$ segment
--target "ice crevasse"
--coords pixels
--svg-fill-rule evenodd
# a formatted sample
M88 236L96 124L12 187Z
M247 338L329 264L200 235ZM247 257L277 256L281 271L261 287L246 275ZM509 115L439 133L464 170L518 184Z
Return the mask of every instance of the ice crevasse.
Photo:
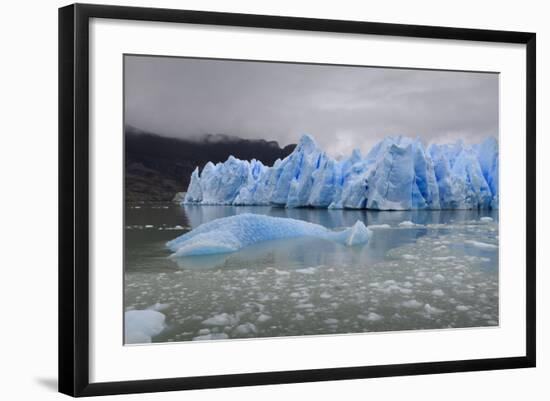
M388 137L378 143L364 158L357 149L347 158L336 160L327 155L310 135L304 135L292 153L282 160L278 160L271 166L266 166L257 160L245 161L231 156L223 163L207 163L199 174L198 167L192 174L189 186L183 203L207 205L275 205L285 207L305 207L349 209L399 210L422 209L485 209L498 208L499 196L499 155L497 139L490 137L476 145L467 145L461 141L450 144L432 144L426 148L419 139L412 139L404 136Z
M334 231L316 224L290 218L283 218L247 213L216 219L201 225L195 229L168 242L167 246L173 253L170 257L209 255L234 252L256 243L272 240L301 237L313 237L333 241L348 246L362 245L368 242L370 235L370 231L361 221L357 221L354 225L339 231Z

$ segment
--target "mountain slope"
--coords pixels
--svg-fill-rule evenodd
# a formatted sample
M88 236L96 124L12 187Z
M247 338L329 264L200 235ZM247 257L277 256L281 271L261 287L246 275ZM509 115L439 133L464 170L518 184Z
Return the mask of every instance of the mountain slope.
M231 155L241 159L248 160L254 158L268 165L272 165L276 159L285 157L293 151L295 145L289 145L281 149L276 141L250 140L223 135L207 135L198 140L186 140L166 137L142 131L132 127L125 127L125 198L127 202L136 201L170 201L176 192L186 191L191 174L196 167L202 169L208 161L218 162L225 161Z

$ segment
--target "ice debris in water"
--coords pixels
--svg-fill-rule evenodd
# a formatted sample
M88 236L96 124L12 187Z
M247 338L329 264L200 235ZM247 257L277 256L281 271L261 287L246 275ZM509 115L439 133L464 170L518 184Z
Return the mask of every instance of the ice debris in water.
M125 343L128 344L151 343L153 337L161 333L165 326L165 315L155 310L131 310L125 312L124 316L125 322L124 326L125 336Z
M424 209L483 209L498 208L499 198L499 153L497 140L491 136L478 145L468 146L461 141L451 144L432 144L426 149L420 139L413 139L401 136L387 137L379 143L364 157L355 149L348 158L336 160L327 155L310 135L303 135L292 153L282 160L277 160L270 168L257 160L245 161L231 156L224 162L216 163L208 162L199 173L198 166L193 173L183 203L189 204L240 205L278 205L288 207L302 207L395 210Z
M334 255L338 266L325 256L308 260L296 265L281 264L281 259L253 255L254 267L242 268L240 255L228 255L229 259L235 257L239 267L234 269L184 269L164 274L139 273L128 282L129 300L136 295L142 297L127 305L136 309L144 309L155 303L171 303L165 313L170 327L151 341L211 340L229 338L245 338L250 335L237 334L236 327L249 322L254 324L257 331L252 337L269 337L379 331L479 327L499 324L499 304L498 255L496 251L485 251L463 243L467 239L498 245L498 225L496 212L494 223L481 223L478 212L454 212L467 214L467 220L458 219L449 226L449 230L434 229L426 226L424 235L418 237L414 231L395 227L400 221L412 219L401 217L391 220L392 229L376 232L370 240L377 240L376 235L405 235L414 239L390 248L383 259L371 262L355 257L358 252L373 252L368 249L358 249L352 253L336 243L326 247L339 250L346 256ZM217 316L219 325L208 325L201 322ZM316 268L315 274L299 274L298 269ZM374 316L369 313L379 314L383 319L376 321ZM327 319L339 319L337 324Z
M300 237L314 237L333 241L348 246L364 244L368 242L371 231L359 220L352 226L340 231L333 231L319 225L289 218L281 218L247 213L217 219L203 224L190 232L184 234L167 243L167 247L173 252L173 257L216 254L234 252L247 246L257 243L270 240Z

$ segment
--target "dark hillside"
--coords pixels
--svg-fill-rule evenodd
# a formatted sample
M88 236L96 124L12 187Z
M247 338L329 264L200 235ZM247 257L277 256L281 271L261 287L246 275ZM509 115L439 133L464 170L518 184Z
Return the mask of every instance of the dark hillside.
M295 145L289 145L281 149L276 141L250 140L223 135L207 135L200 140L185 140L165 137L141 131L132 127L127 127L125 131L125 195L126 201L170 201L177 192L186 191L191 173L197 166L201 169L208 161L217 162L224 161L231 155L244 160L257 159L268 165L272 165L277 158L284 158L293 151Z

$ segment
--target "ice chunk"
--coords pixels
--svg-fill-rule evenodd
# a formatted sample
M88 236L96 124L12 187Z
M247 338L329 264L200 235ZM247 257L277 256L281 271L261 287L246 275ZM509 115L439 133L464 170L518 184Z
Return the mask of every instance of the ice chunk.
M433 276L434 280L439 281L444 281L445 279L445 277L441 274L437 274Z
M227 339L229 338L227 334L225 333L210 333L212 334L201 335L193 338L192 340L195 341L201 341L216 340Z
M404 307L414 309L422 307L423 304L414 299L406 301L405 300L402 304Z
M373 322L382 320L383 318L382 316L374 312L371 312L367 315L358 315L358 318L362 320Z
M203 325L212 326L230 326L235 324L239 321L238 320L235 316L227 314L228 313L222 313L211 317L207 319L202 322Z
M403 259L408 260L418 260L418 256L409 254L403 254L402 257Z
M161 333L165 326L165 315L155 310L131 310L125 312L124 316L125 322L124 326L125 336L125 343L128 344L151 343L153 337Z
M444 311L438 308L434 307L433 307L429 304L427 304L424 306L424 310L429 314L440 314L444 312Z
M271 320L271 316L261 313L258 317L257 320L258 323L263 323L268 321Z
M253 324L248 322L238 326L234 329L233 334L240 336L247 336L255 334L257 331L256 326Z
M294 270L298 273L305 274L313 274L315 273L317 269L313 267L309 267L307 268L298 269Z
M480 249L487 250L493 250L498 249L498 246L493 244L486 243L473 240L465 240L467 241L463 241L467 244L475 247Z
M173 252L172 257L215 254L233 252L250 245L260 242L278 239L301 237L314 237L334 241L347 246L353 246L367 243L371 232L361 221L357 221L353 226L340 231L333 231L319 225L289 218L281 218L246 213L217 219L201 225L190 232L186 233L167 243L167 247Z
M404 221L400 223L397 225L400 227L414 227L417 225L411 221Z
M373 229L388 229L392 227L388 224L379 224L377 225L368 225L368 228L372 230Z

